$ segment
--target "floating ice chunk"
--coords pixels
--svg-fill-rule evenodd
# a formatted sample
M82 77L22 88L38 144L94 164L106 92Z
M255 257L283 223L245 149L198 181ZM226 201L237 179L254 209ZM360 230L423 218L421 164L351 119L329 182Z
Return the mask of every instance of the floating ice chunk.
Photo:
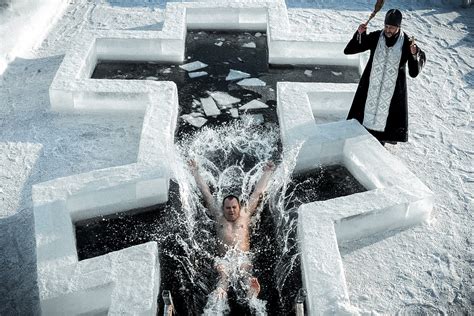
M222 41L217 41L219 42L217 42L213 44L220 47L224 44L223 43Z
M240 99L232 96L227 93L218 91L216 92L212 92L208 94L221 106L224 106L229 105L240 102Z
M199 61L195 61L193 62L181 65L179 65L179 67L189 72L190 72L204 68L208 66L208 65Z
M239 109L232 108L234 109L230 109L230 113L232 117L237 118L239 117L238 110Z
M342 72L339 72L331 71L333 75L338 76L342 75Z
M171 68L167 68L162 71L163 74L167 74L171 73Z
M262 35L262 33L258 32L256 32L255 35L255 37L261 37Z
M202 103L198 100L194 99L192 102L192 106L195 107L196 106L200 106L201 104Z
M243 44L242 47L247 48L256 48L256 46L255 42L248 42L250 43Z
M158 80L158 78L154 76L150 76L146 77L146 80Z
M205 113L208 116L216 116L221 114L221 112L214 101L213 98L209 97L207 98L201 98L201 103Z
M239 57L236 58L241 62L243 62L243 60Z
M204 71L198 71L196 72L189 72L188 74L190 78L195 78L204 76L208 75L208 73Z
M189 114L186 114L181 116L182 120L183 119L188 123L198 128L202 127L207 121L207 119L203 117L193 117L193 116Z
M239 109L242 110L257 109L268 108L268 105L258 100L255 100L255 99L251 101L240 107Z
M197 117L203 117L203 114L200 112L193 112L188 115L192 115L191 116L196 118Z
M305 70L304 72L304 76L305 75L309 77L313 76L312 75L312 70Z
M248 79L244 79L238 82L237 84L243 86L266 86L266 83L263 81L257 78L250 78Z
M226 78L226 81L242 79L242 78L246 78L250 77L250 74L243 72L238 70L230 69L229 73Z

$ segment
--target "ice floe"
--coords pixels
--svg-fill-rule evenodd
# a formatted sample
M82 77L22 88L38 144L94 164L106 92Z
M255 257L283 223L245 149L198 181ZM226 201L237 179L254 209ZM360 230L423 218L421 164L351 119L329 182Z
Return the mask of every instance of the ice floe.
M198 71L196 72L189 72L188 74L190 78L195 78L204 76L208 75L208 73L204 71Z
M226 78L226 81L235 80L246 78L250 77L250 74L243 72L238 70L230 69L229 73Z
M268 108L268 105L258 100L255 100L255 99L241 106L239 109L242 110L257 109Z
M208 65L202 62L198 61L195 61L193 62L181 65L179 65L179 67L189 72L190 72L204 68L208 66Z
M249 79L244 79L236 83L239 85L244 86L266 86L266 83L263 81L257 78L247 78Z
M224 106L234 104L240 102L240 99L232 96L227 93L218 91L216 92L209 92L209 94L220 106Z
M331 71L333 75L337 76L341 76L342 74L342 72L339 72Z
M238 109L234 108L232 108L231 110L230 108L230 113L232 117L237 118L239 117Z
M221 113L220 109L217 106L212 97L207 97L209 98L201 98L200 100L205 113L208 116L213 116L220 115Z
M304 76L305 75L309 77L313 76L312 75L312 70L305 70L304 72Z

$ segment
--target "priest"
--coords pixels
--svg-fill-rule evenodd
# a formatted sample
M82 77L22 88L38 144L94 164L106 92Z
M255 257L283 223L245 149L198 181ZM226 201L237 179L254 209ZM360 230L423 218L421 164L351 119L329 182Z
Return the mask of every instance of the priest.
M383 145L387 143L407 142L408 138L408 113L406 69L408 63L408 72L411 77L416 77L421 71L426 60L425 54L416 44L414 38L410 38L401 28L402 24L402 13L396 9L392 9L387 12L383 30L378 30L367 34L367 24L361 24L344 50L346 55L359 53L370 50L370 57L361 78L350 109L347 119L356 119Z

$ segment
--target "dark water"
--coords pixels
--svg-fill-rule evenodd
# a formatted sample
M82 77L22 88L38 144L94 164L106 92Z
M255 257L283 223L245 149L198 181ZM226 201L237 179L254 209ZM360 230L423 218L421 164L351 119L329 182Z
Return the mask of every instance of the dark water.
M276 102L276 83L281 81L304 82L319 82L358 83L360 76L357 68L344 66L308 65L295 66L287 65L269 65L266 33L256 37L255 32L249 33L198 31L188 31L186 41L186 62L200 61L210 66L197 71L206 71L210 75L191 79L187 72L175 65L152 62L121 62L99 61L91 78L100 79L133 79L144 80L150 77L154 80L175 82L178 88L180 114L186 114L194 112L204 113L200 106L193 105L193 100L198 100L209 96L208 91L220 91L225 92L241 100L238 104L234 104L234 109L255 99L270 105L269 109L250 110L251 113L260 113L264 115L266 121L278 122L275 110ZM234 69L248 73L253 78L258 78L266 83L266 87L243 87L236 84L239 80L225 81L230 69ZM230 114L230 108L222 109L222 114L216 117L205 117L209 120L206 124L211 126L218 125L233 119ZM192 132L198 129L181 119L178 123L178 136ZM255 42L256 48L246 48L241 45ZM305 70L312 70L311 76L305 74ZM214 44L222 43L221 47Z

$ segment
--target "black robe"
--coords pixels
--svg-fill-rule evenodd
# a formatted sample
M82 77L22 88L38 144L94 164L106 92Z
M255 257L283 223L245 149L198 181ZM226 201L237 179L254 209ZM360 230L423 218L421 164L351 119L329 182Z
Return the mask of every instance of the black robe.
M393 96L391 100L390 106L385 129L383 132L366 129L381 142L406 142L408 139L408 120L406 70L406 65L408 62L409 75L414 78L419 74L426 60L425 54L418 47L418 52L415 59L411 54L409 36L404 32L404 40L397 79ZM348 115L347 119L357 119L362 125L364 118L364 112L369 86L370 75L375 52L380 36L381 30L366 34L365 32L361 34L361 45L357 38L357 30L344 50L345 55L360 53L370 49L370 58L360 80L355 96ZM388 46L392 46L396 41L385 38Z

